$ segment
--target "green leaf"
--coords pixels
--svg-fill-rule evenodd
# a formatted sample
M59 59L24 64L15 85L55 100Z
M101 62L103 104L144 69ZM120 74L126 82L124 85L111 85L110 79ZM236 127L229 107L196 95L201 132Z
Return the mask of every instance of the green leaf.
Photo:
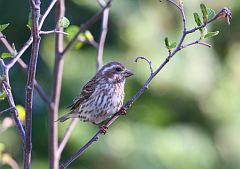
M219 31L214 31L216 32L209 32L203 37L206 38L210 38L218 35L219 33Z
M214 17L216 14L216 13L213 9L209 8L208 8L207 12L208 10L208 18L210 21L213 17L214 19Z
M90 41L90 42L94 40L94 38L90 31L88 30L87 29L84 33L85 38L89 41Z
M23 122L25 119L26 115L26 111L24 107L20 105L17 105L16 108L18 112L19 119Z
M6 29L9 25L9 23L5 24L0 25L0 32L1 32Z
M14 43L12 43L12 47L14 51L14 53L17 53L17 51Z
M201 3L200 6L203 16L204 23L205 22L208 20L208 12L206 7L205 4Z
M194 14L194 18L197 25L200 26L202 25L202 21L201 21L198 13L194 13L193 16Z
M166 36L165 41L165 45L169 50L169 46L170 46L168 38Z
M5 148L5 145L4 144L0 142L0 157Z
M5 99L7 95L5 91L1 92L0 93L0 100L4 100Z
M70 24L70 21L65 17L61 17L59 21L59 26L63 28L67 28Z
M72 25L68 27L65 31L67 34L68 32L68 36L65 37L69 40L71 40L79 30L79 27L75 25Z
M170 44L169 48L172 49L176 47L177 46L177 42L174 42L170 43Z
M79 41L77 42L76 43L74 46L77 50L78 49L82 48L83 44L83 43Z
M13 55L14 54L8 53L2 53L1 56L2 59L11 58Z
M33 13L29 12L27 25L26 25L31 31L32 25L32 14Z

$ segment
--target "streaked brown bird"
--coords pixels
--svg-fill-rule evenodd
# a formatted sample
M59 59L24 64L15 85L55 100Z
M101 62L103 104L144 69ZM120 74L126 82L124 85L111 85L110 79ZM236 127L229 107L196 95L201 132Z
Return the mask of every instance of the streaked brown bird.
M63 122L70 118L78 118L82 121L87 122L91 122L95 124L98 124L108 119L114 114L120 110L123 104L124 94L124 87L126 78L131 76L134 74L129 70L125 66L118 62L110 62L103 66L87 84L83 87L81 92L79 96L74 99L72 104L68 107L71 111L67 114L59 118L58 121Z

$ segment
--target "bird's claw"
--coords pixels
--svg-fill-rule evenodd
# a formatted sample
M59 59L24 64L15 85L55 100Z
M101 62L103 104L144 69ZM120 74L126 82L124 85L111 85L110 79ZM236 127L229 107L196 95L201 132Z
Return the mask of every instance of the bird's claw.
M102 125L100 126L99 127L99 128L102 134L103 132L104 136L107 132L108 127L106 125Z
M118 112L119 115L127 115L127 113L126 109L122 107Z

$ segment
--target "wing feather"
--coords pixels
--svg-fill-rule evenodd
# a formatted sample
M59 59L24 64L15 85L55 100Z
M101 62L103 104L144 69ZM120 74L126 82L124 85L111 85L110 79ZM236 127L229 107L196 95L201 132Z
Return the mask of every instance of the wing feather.
M74 99L72 104L67 107L68 108L70 108L70 110L73 110L78 108L82 102L83 102L89 98L94 92L95 91L97 82L96 81L96 77L93 78L88 82L87 83L82 89L82 90L79 96Z

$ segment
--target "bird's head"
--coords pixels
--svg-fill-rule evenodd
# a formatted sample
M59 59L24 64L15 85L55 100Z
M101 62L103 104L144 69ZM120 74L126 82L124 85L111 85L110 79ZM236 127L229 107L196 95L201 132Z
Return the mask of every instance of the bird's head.
M125 81L126 78L131 76L134 74L129 70L122 64L118 62L111 62L109 63L108 63L101 68L98 73L100 74L109 81L115 83L119 83Z

